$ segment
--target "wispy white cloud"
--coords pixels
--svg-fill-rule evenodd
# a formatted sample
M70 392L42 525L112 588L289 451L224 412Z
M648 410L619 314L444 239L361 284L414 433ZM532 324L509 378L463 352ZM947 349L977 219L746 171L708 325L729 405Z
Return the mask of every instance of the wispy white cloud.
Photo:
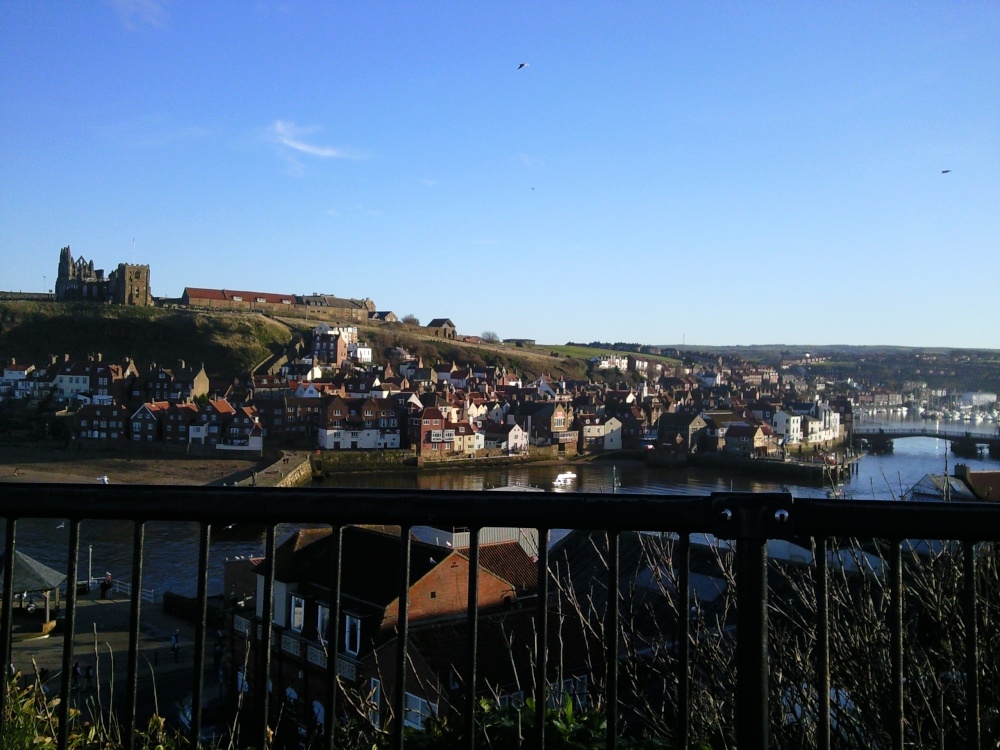
M164 27L166 23L166 12L167 0L108 0L117 13L126 29L134 30L142 26Z
M281 120L277 120L269 127L268 132L271 140L297 152L322 158L338 158L359 159L363 156L358 153L332 147L307 142L304 137L319 129L315 127L300 127L291 122Z

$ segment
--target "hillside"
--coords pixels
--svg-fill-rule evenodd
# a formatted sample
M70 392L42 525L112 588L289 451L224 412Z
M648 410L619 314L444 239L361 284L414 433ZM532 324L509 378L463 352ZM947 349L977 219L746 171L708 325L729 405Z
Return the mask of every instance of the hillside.
M192 364L203 363L210 377L228 377L247 371L285 346L293 336L286 325L260 315L198 312L153 308L136 308L102 305L0 301L0 359L16 358L21 361L45 364L53 356L81 360L90 354L100 353L106 361L118 362L129 356L142 368L153 362L173 365L180 359Z
M211 378L227 378L243 373L308 333L318 320L292 317L276 319L261 314L157 308L136 308L102 305L0 301L0 361L11 358L40 365L48 362L52 356L80 360L99 352L106 361L118 361L130 356L142 368L153 362L173 364L179 360L204 364ZM384 363L390 350L398 346L423 358L427 365L439 362L504 366L530 379L546 371L555 378L586 379L586 359L560 354L543 347L530 348L446 341L424 334L419 327L394 324L375 326L359 325L360 338L372 346L376 361Z
M385 362L392 348L401 347L411 354L421 357L426 365L442 362L453 362L458 365L477 365L502 366L530 380L545 372L555 378L587 379L587 365L586 358L563 355L544 346L526 348L500 344L471 343L455 340L444 340L426 334L421 327L402 324L389 324L367 325L358 325L359 338L372 346L376 361ZM295 332L305 335L316 322L315 317L311 322L301 318L282 318L278 319Z

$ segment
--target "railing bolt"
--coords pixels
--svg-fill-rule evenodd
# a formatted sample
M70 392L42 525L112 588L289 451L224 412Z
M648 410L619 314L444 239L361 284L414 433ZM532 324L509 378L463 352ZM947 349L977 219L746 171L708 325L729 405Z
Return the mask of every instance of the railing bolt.
M789 516L789 512L783 509L779 509L774 515L775 520L780 523L787 523Z
M733 515L732 511L728 509L723 509L720 514L720 519L725 522L731 521Z

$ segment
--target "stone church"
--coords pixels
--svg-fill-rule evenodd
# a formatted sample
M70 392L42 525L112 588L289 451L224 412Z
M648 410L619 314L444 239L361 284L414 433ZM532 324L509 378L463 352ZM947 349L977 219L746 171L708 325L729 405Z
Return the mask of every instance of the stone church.
M55 291L56 301L88 301L122 305L148 306L154 304L150 289L150 270L148 265L135 265L122 263L106 277L103 269L95 269L94 262L80 258L74 261L68 246L61 249Z

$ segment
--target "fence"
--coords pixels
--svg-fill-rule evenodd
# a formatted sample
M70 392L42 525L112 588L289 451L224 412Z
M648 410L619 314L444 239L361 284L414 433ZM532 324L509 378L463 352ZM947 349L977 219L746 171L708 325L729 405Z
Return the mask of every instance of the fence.
M20 517L70 519L65 632L74 633L81 523L90 518L134 521L132 615L130 620L126 715L121 718L127 747L134 743L144 528L149 521L200 521L197 611L206 623L209 554L212 524L261 524L266 528L262 592L256 616L238 618L248 638L254 629L259 647L257 674L270 674L274 634L276 523L329 524L336 534L351 524L390 524L402 528L400 559L392 715L400 719L412 711L407 695L411 566L409 532L415 525L470 529L467 625L464 652L465 674L456 704L467 727L462 746L473 748L478 685L480 529L492 527L537 528L540 540L567 526L601 533L607 597L602 626L604 649L601 704L606 712L605 746L616 748L631 716L631 688L622 691L622 603L627 600L619 569L620 540L633 529L676 539L676 557L663 563L674 583L677 611L694 615L692 595L702 575L691 567L691 541L711 536L732 552L735 616L715 632L717 650L731 639L735 669L733 735L740 748L766 748L775 725L804 715L803 701L812 703L809 736L816 747L829 748L840 727L852 719L842 692L831 680L831 639L830 584L845 566L835 539L868 538L879 540L881 554L874 577L887 602L886 684L879 686L884 701L885 746L899 749L915 744L906 696L914 688L912 664L904 664L904 640L911 638L909 604L904 593L904 540L954 540L961 563L955 582L963 648L955 652L948 689L962 693L961 741L965 747L981 747L985 737L980 695L983 653L990 661L990 677L995 678L996 644L984 652L980 631L985 606L995 621L996 588L984 594L979 562L989 542L1000 541L1000 505L964 503L906 503L803 499L783 493L720 493L707 497L519 493L362 491L309 488L163 487L11 484L0 497L0 515L6 519L6 559L13 559ZM810 540L814 552L804 614L816 628L806 652L775 653L772 630L777 609L769 599L769 540ZM692 739L692 687L704 664L693 660L703 646L696 617L679 616L674 624L668 661L675 673L674 743L685 748ZM527 743L544 748L550 677L547 668L554 594L548 547L540 545L537 563L535 718ZM74 639L64 639L57 746L67 748ZM200 737L206 635L204 626L195 633L191 734ZM330 573L333 584L325 643L343 644L340 551ZM271 696L260 690L248 744L266 748ZM6 655L11 649L12 565L4 571L0 645ZM811 676L799 699L776 698L771 685L798 668ZM333 709L323 716L322 744L337 747L338 720ZM338 654L336 669L325 669L330 705L336 706L343 660ZM403 720L390 725L393 747L404 747ZM309 654L310 644L295 647Z

